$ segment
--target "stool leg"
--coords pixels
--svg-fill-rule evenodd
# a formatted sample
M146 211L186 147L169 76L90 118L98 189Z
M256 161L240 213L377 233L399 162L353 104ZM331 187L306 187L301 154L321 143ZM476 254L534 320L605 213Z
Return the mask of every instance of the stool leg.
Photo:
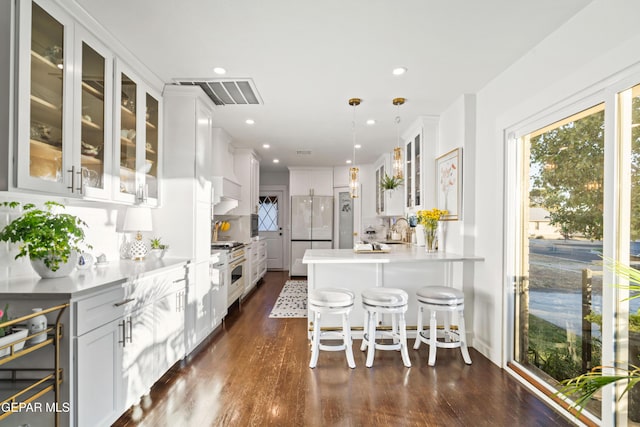
M355 363L352 350L352 342L350 330L350 326L348 317L348 313L343 313L343 336L345 349L348 365L351 369L355 368Z
M360 350L364 352L367 348L367 340L368 328L370 312L366 309L364 314L363 331L363 336L361 345Z
M392 333L393 343L395 344L399 343L399 335L400 337L397 317L396 313L391 315L392 319Z
M311 368L316 368L319 353L320 337L320 312L314 312L314 323L312 335L312 351L311 358L309 366Z
M414 350L418 350L421 344L421 333L423 329L423 308L424 307L420 306L418 307L417 326L416 333L416 337L413 348Z
M436 310L430 310L430 336L429 343L430 347L429 351L428 364L430 366L435 366L437 343L437 329Z
M463 358L466 364L472 364L470 356L468 350L466 340L466 335L464 319L463 313L461 310L459 313L458 326L458 330L460 342L460 347Z
M448 343L451 342L451 331L450 327L451 323L451 313L453 312L447 311L445 312L444 313L444 341Z
M400 317L399 321L400 343L400 351L402 356L403 362L405 367L411 367L411 363L408 354L407 346L406 325L405 317L404 313L399 313L399 317Z
M366 367L370 368L373 364L374 356L375 352L376 332L377 318L378 316L376 312L370 313L369 317L368 334L368 351L366 361Z

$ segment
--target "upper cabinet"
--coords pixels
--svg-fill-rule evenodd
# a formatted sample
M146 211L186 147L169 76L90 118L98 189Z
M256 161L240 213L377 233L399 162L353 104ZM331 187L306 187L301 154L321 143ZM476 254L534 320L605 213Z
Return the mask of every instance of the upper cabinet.
M161 134L161 97L118 60L118 68L114 74L115 55L56 3L48 0L17 2L17 57L18 61L17 84L17 144L14 163L17 188L53 194L103 200L116 200L133 203L157 204L159 193Z
M82 190L78 177L82 176L79 164L74 164L74 152L80 149L73 144L73 116L72 112L73 78L73 57L72 22L70 17L56 7L46 11L36 3L19 2L19 37L20 41L18 55L19 66L18 81L18 126L17 187L22 188L64 194L80 194Z
M289 187L291 196L302 195L333 196L333 168L316 168L294 167L290 167L289 172L290 185Z
M422 195L423 177L422 172L423 166L422 143L422 126L415 129L405 141L405 161L404 165L405 187L405 201L404 206L409 209L414 208L419 209L422 205Z
M118 132L114 153L115 166L114 177L116 184L114 194L114 199L134 203L140 203L152 206L157 206L159 197L159 172L161 167L159 155L161 104L159 95L146 86L140 78L123 64L118 63L116 67L115 98L115 128Z
M235 173L241 185L241 195L237 206L232 212L233 214L242 215L257 214L259 202L259 181L260 165L256 154L251 149L236 149L234 155L234 167Z
M377 216L400 216L404 214L403 196L404 194L404 185L399 186L394 190L389 189L385 190L382 185L382 181L386 175L390 175L393 173L391 167L391 153L385 153L378 159L374 165L375 173L375 203Z

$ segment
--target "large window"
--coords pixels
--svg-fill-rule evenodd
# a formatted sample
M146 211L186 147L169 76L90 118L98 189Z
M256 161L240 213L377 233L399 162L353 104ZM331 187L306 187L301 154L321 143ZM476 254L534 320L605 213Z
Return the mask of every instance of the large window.
M521 235L518 262L518 290L515 303L515 360L535 374L541 381L554 388L563 380L586 372L601 363L601 335L599 318L602 302L602 265L604 152L604 104L599 104L530 133L519 139L521 157L522 201L519 214ZM593 401L588 409L599 415L600 405Z

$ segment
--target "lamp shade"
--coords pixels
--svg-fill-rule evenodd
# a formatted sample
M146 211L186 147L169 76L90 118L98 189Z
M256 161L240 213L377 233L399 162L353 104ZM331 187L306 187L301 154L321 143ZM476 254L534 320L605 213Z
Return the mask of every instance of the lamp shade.
M144 207L128 207L126 211L123 227L123 231L128 232L152 231L152 217L150 208Z

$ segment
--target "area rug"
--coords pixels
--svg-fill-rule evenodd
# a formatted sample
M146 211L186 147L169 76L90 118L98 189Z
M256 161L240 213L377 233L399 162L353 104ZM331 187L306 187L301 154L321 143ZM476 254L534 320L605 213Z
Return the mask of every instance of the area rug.
M307 318L307 281L303 280L287 280L278 297L269 317L272 318Z

